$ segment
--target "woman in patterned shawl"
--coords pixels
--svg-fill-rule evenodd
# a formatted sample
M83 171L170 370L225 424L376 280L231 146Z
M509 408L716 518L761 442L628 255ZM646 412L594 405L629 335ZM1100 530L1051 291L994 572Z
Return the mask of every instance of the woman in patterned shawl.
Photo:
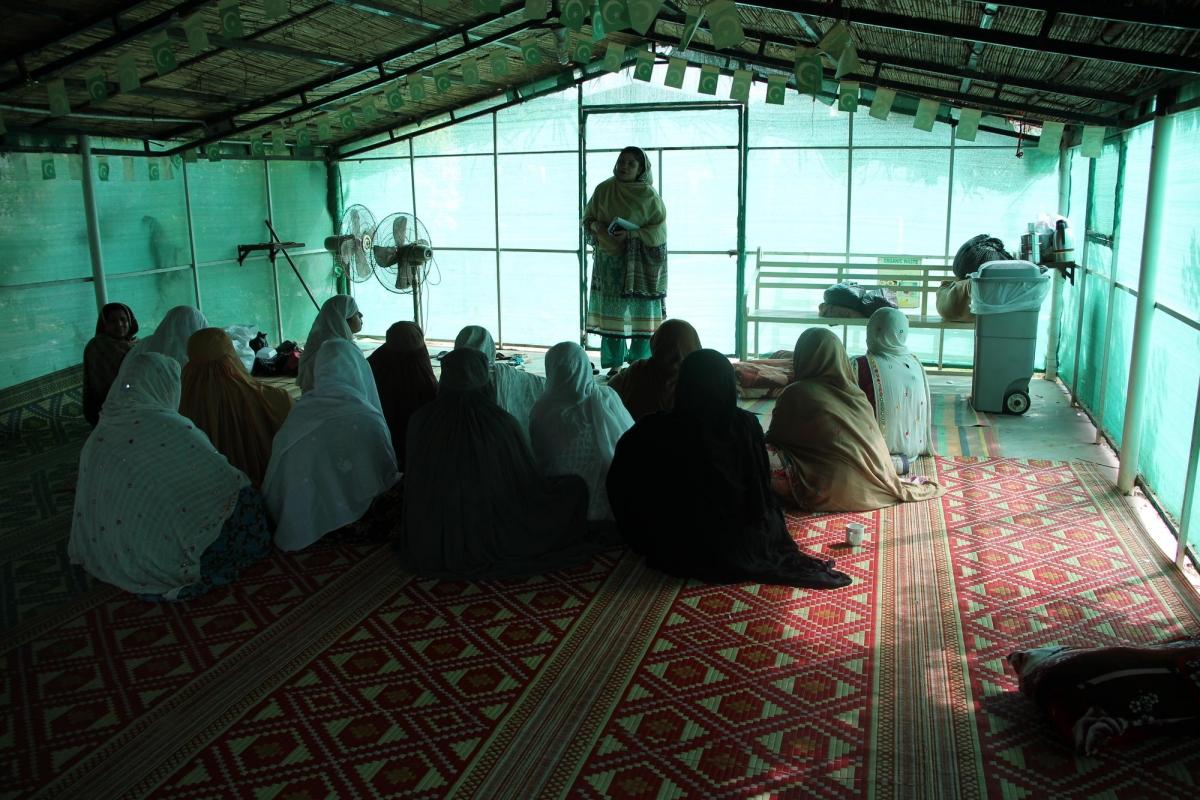
M586 325L587 331L601 336L601 366L616 371L624 361L635 361L649 357L649 338L664 318L667 287L667 235L665 206L654 188L650 160L638 147L626 147L619 155L611 177L597 185L585 209L582 222L588 242L594 246L595 258L589 293ZM630 229L612 225L618 218L638 227ZM632 346L627 349L626 338L632 338Z

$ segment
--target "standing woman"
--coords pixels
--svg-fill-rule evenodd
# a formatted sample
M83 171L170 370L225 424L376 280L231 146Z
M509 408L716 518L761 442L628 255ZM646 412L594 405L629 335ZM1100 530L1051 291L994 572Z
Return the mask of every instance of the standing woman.
M616 371L623 362L647 358L650 354L649 339L664 318L667 287L667 242L666 209L654 187L649 158L638 147L626 147L619 155L611 177L597 186L585 209L582 223L588 242L594 246L595 259L589 292L586 331L601 336L601 366ZM635 231L617 227L611 235L607 230L618 217L638 227ZM633 338L627 349L626 338Z
M104 306L98 318L95 335L85 347L83 359L84 378L83 387L83 416L94 428L98 422L100 411L124 359L136 341L138 323L131 309L122 303L109 303Z

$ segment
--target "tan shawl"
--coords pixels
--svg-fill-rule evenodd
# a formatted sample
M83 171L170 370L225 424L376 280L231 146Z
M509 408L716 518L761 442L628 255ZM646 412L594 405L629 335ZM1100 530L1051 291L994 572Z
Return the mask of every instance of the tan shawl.
M284 389L265 385L250 377L235 352L229 336L220 328L204 328L193 334L187 342L188 362L183 368L180 413L189 418L207 435L217 450L225 456L231 465L246 473L254 487L261 487L270 458L273 439L291 410L293 400Z
M796 342L793 366L796 381L783 392L776 405L766 440L781 450L788 467L793 496L799 507L816 511L863 511L938 497L945 491L935 482L916 483L898 478L871 405L853 377L844 347L838 337L829 328L810 328Z
M590 242L610 256L622 259L624 268L622 296L654 299L665 297L667 289L667 234L665 206L653 186L652 170L648 157L643 153L644 171L633 181L620 181L615 176L599 183L585 209L582 224ZM594 237L591 233L591 222L598 222L604 226L610 225L618 216L639 226L638 230L630 233L622 243L606 237Z
M616 391L635 421L650 414L672 408L680 366L684 358L702 347L697 331L690 323L679 319L670 319L663 322L651 337L651 357L633 363L610 380L608 386Z

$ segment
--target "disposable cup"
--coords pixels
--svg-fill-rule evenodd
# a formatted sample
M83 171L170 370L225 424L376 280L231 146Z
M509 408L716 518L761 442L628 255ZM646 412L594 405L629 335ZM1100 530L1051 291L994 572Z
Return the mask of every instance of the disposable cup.
M865 534L865 525L861 523L850 523L846 525L846 542L851 546L856 547L862 544Z

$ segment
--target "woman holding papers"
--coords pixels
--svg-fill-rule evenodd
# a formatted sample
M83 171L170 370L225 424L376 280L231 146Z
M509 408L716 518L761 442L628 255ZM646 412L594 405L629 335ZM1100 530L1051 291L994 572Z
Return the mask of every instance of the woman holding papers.
M638 147L626 147L619 155L611 177L598 185L585 209L582 223L588 242L593 245L595 258L589 293L586 329L601 337L601 365L615 372L622 363L646 358L650 355L649 338L663 320L667 281L667 235L665 206L653 186L652 172L648 156ZM627 347L626 339L633 342Z

